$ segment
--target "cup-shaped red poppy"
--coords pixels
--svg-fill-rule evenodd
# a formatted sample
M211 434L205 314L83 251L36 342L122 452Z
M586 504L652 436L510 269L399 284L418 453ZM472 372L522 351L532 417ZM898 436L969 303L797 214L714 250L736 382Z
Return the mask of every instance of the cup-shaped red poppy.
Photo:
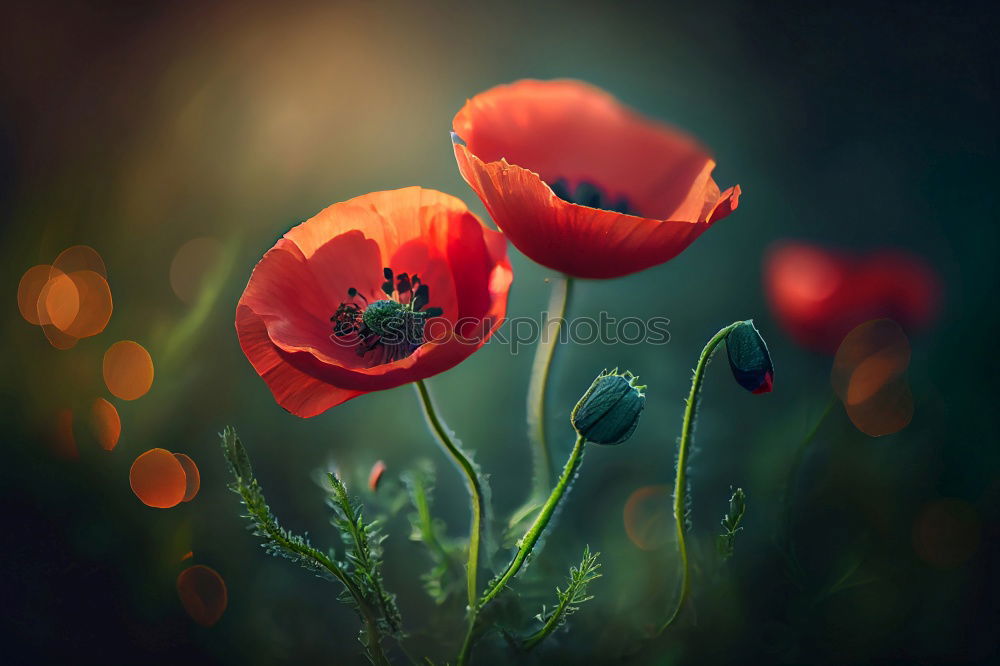
M921 258L897 249L881 250L862 256L797 242L786 242L772 247L766 255L764 265L764 288L772 310L782 327L799 345L824 353L834 353L846 334L863 322L881 318L893 319L910 331L921 328L932 322L939 308L941 287L936 271Z
M470 99L453 119L454 150L461 174L478 195L494 220L516 247L534 261L568 275L585 278L613 278L637 272L672 259L690 245L700 234L738 207L739 185L721 192L711 175L716 163L698 142L673 128L641 116L599 88L574 80L537 81L526 80L490 89Z
M372 193L333 205L286 233L256 266L236 310L236 328L242 350L282 407L300 417L311 417L363 393L390 388L438 374L456 365L482 346L503 320L512 274L503 235L489 229L457 198L432 190L415 187Z

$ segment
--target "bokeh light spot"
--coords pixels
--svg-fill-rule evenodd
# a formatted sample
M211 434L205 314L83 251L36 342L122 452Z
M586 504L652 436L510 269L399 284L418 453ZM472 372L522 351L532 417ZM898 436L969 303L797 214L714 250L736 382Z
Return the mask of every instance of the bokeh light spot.
M134 400L146 394L152 385L154 373L152 360L145 348L133 341L124 340L114 343L105 353L103 361L103 371L104 379L109 391L115 396L125 400Z
M949 498L932 501L924 505L915 520L913 532L913 546L920 559L934 567L946 569L958 567L970 559L979 547L981 535L980 521L974 506L960 499Z
M78 295L78 312L68 327L58 326L68 335L78 338L84 338L96 335L103 331L109 322L113 308L112 295L107 281L99 273L89 270L71 272L68 276L74 284Z
M215 570L203 565L194 565L181 572L177 579L177 589L182 605L191 618L197 623L206 627L211 627L221 618L228 604L227 588L223 579Z
M646 551L652 551L663 547L670 541L672 524L671 487L666 485L654 485L641 487L632 492L625 503L623 517L626 534L632 543L639 548Z
M51 324L65 333L78 315L80 308L80 296L76 284L70 276L61 272L56 272L43 287L38 300L38 317L41 324Z
M197 494L200 488L200 472L195 462L188 455L181 453L175 453L174 455L183 467L185 473L186 481L185 492L182 501L187 502L191 501Z
M121 432L121 422L119 414L115 406L104 398L96 398L92 405L91 416L93 429L100 446L107 451L113 450L119 441Z
M785 299L802 304L814 304L821 303L833 295L842 283L843 275L838 265L823 254L808 248L789 247L783 249L783 261L777 264L780 268L775 277L775 281Z
M94 271L106 279L107 275L106 265L101 256L94 248L84 245L75 245L62 251L53 262L52 268L67 274L78 271Z
M861 431L870 436L875 437L892 434L901 430L911 422L914 412L913 398L909 386L904 378L898 378L881 387L878 392L860 404L845 403L845 410L852 423Z
M880 390L904 371L906 366L901 364L891 353L877 353L860 362L852 372L846 389L845 402L849 405L859 405L872 397Z
M76 346L78 339L62 330L59 325L68 327L79 312L79 296L75 282L64 273L50 266L49 277L39 293L36 304L36 316L45 336L52 346L61 350L66 350Z
M157 508L170 508L180 503L185 496L187 485L186 475L183 466L173 454L163 448L154 448L138 456L131 467L129 475L131 488L137 497L146 505Z
M368 482L369 487L372 492L377 491L380 482L386 470L386 465L382 460L378 460L374 464L370 471Z
M888 319L878 319L863 323L849 332L841 343L835 356L831 377L832 387L841 400L858 403L877 392L882 385L905 372L910 360L910 346L906 335L897 323Z
M913 415L913 399L904 374L912 357L909 342L902 329L896 322L886 319L877 319L857 326L843 340L836 353L831 374L831 387L842 401L850 419L859 430L871 436L880 436L895 433L909 424Z
M78 339L61 331L56 327L50 324L45 324L41 327L46 338L53 347L60 350L67 350L76 346Z
M18 306L23 319L34 325L40 325L38 309L39 298L42 290L48 282L51 266L47 265L37 265L28 269L21 278L18 287Z
M196 299L212 266L216 264L222 253L222 243L215 238L203 237L190 240L180 247L171 263L169 276L171 287L180 300L186 303L191 303Z

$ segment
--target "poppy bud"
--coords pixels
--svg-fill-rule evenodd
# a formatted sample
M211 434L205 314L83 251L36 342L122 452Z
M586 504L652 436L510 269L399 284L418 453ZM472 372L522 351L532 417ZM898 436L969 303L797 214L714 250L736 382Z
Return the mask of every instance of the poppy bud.
M637 377L630 372L619 374L617 368L610 372L605 371L600 373L572 411L571 420L573 426L579 435L588 441L600 444L618 444L629 438L637 426L639 418L645 404L644 386L636 386Z
M726 339L729 362L735 379L739 385L755 394L771 392L773 385L773 365L765 342L751 320L747 320L732 329Z

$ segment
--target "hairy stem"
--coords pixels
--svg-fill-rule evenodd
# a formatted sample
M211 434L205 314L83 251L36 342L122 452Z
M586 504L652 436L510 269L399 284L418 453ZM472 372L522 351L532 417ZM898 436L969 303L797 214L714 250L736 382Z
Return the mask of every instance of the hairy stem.
M471 502L471 521L469 541L467 572L467 590L470 609L475 608L476 604L480 536L482 528L483 500L482 485L473 465L439 415L424 381L419 379L415 384L429 428L466 478Z
M479 605L483 607L498 595L519 571L537 543L566 492L582 461L585 442L583 436L578 436L558 482L533 523L518 544L518 549L514 557L505 570L491 585L483 595Z
M526 639L523 644L523 647L527 652L533 649L555 631L559 626L560 621L566 612L567 608L572 600L569 596L561 598L556 608L540 630Z
M706 368L717 347L722 343L733 329L744 322L738 321L723 328L711 338L702 351L693 375L691 387L683 417L681 433L678 445L678 452L674 490L673 514L675 518L678 549L681 560L681 584L675 608L664 624L659 628L657 635L661 634L674 623L681 613L689 592L690 569L685 537L686 507L687 462L694 428L697 409Z
M533 498L540 501L549 490L553 474L552 456L547 444L545 429L546 399L547 387L552 360L557 346L570 298L573 279L567 276L560 276L552 279L552 287L547 312L548 318L544 325L535 353L527 397L527 421L529 442L532 449L534 473L533 482Z
M471 522L469 540L467 571L467 588L469 615L467 631L457 662L458 666L463 666L467 661L477 616L477 579L479 559L479 547L482 528L483 502L482 484L475 468L438 414L424 380L418 380L415 384L429 428L466 478L471 501Z

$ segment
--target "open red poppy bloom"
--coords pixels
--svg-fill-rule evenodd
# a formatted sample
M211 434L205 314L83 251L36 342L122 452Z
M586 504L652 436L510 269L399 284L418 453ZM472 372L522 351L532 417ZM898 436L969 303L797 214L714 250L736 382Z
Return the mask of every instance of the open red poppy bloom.
M941 288L936 272L921 258L899 250L883 250L861 257L802 243L783 243L771 249L765 257L764 286L771 308L779 322L794 340L806 348L833 354L848 332L860 324L873 319L891 318L910 330L925 326L932 321L938 310Z
M236 310L236 329L242 349L281 406L300 417L311 417L360 394L420 380L451 368L480 348L504 318L512 273L503 236L485 227L459 199L431 190L413 187L399 190L372 193L333 205L286 233L256 266Z
M716 163L694 139L666 125L644 118L595 86L572 80L543 81L525 80L491 89L470 99L453 120L454 149L461 174L480 197L492 217L515 246L534 261L568 275L586 278L611 278L630 274L673 259L710 226L736 209L741 189L737 185L722 193L711 176Z

